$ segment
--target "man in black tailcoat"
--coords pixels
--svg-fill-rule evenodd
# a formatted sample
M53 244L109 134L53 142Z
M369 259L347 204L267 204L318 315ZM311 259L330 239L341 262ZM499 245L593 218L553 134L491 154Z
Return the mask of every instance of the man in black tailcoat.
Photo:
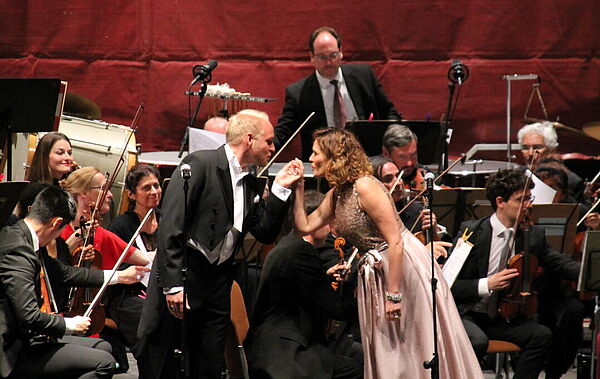
M180 347L180 323L184 310L182 291L183 235L186 226L188 238L185 242L188 256L187 283L188 306L185 312L190 369L189 376L195 378L219 378L224 365L224 344L230 310L230 290L232 285L234 252L243 240L243 235L248 231L262 243L271 244L278 234L288 207L289 188L300 178L300 161L289 162L276 176L267 202L262 199L263 190L257 178L249 172L249 165L265 166L274 152L274 132L266 114L255 110L243 110L231 118L227 127L226 138L227 143L216 150L194 152L183 159L180 166L187 164L192 169L189 181L188 220L184 221L184 184L179 167L174 173L163 202L160 225L158 231L158 249L138 330L138 344L136 348L150 370L139 373L142 378L172 377L179 366L172 349Z

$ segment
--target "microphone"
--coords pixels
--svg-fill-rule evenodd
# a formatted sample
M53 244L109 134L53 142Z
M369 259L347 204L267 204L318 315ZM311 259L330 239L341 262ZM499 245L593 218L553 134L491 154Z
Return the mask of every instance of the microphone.
M453 59L452 64L448 72L448 76L449 80L460 85L468 79L469 75L469 70L466 66L462 64L460 60L456 59Z
M191 178L191 166L188 164L183 164L182 166L181 164L180 170L182 178L187 181L188 180Z
M217 67L218 63L216 60L210 60L204 65L197 65L193 66L192 71L194 78L191 83L190 87L199 81L205 79L210 76L212 71Z
M435 174L431 172L427 172L424 176L424 180L426 181L428 190L433 188L433 181L435 177Z

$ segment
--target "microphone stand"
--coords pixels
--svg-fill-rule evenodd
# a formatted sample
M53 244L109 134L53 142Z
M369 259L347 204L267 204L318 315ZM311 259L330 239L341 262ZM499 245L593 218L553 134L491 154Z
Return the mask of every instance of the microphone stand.
M180 366L178 374L178 378L183 379L189 378L189 353L187 339L187 319L186 315L187 303L187 279L188 257L188 250L187 246L188 234L188 205L189 177L184 176L184 225L183 236L184 240L183 247L183 261L181 270L182 274L183 288L183 307L181 327L181 344L180 349L175 349L174 354L180 361Z
M452 105L455 91L455 82L451 81L448 84L449 94L447 108L444 118L442 122L442 129L440 134L442 150L442 158L440 162L439 169L440 172L444 170L448 167L448 155L449 151L448 136L448 131L450 126L451 120Z
M195 109L194 113L189 122L189 126L186 129L183 137L180 144L180 150L179 148L178 158L181 158L186 144L188 144L189 138L189 128L193 126L198 114L201 105L207 90L207 84L212 80L212 75L208 75L205 79L202 80L201 85L201 89L198 94L199 98L198 103Z
M431 251L431 293L432 299L433 331L434 347L433 356L431 360L423 362L423 367L426 369L431 369L431 379L439 379L439 366L437 321L437 310L436 293L438 280L436 279L434 274L435 260L433 238L433 213L430 207L430 226L426 232L427 239L430 243ZM433 179L427 179L427 186L426 197L430 206L433 202Z

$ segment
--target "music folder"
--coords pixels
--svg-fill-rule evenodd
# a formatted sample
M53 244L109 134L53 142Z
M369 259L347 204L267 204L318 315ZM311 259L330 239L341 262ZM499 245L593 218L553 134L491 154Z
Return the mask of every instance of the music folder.
M577 291L600 292L600 231L587 231L582 250L582 264L578 281Z

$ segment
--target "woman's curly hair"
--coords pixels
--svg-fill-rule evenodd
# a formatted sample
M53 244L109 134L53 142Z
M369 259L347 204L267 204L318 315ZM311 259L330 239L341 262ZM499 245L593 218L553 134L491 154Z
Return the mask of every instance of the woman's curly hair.
M337 186L348 183L353 182L363 176L372 174L372 167L361 145L352 133L342 129L328 128L315 130L313 134L313 139L318 145L327 160L326 162L325 179L333 186Z

